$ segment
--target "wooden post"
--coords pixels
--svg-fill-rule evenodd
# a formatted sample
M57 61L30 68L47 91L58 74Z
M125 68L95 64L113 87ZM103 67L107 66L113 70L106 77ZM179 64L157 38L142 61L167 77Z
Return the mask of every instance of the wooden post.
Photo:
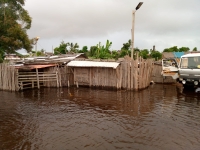
M36 68L37 83L38 89L40 89L39 79L38 68Z
M78 82L76 81L77 88L79 88Z
M32 81L32 88L34 88L34 81Z
M58 74L57 70L56 72L56 75L57 87L59 87Z
M91 87L92 82L91 84L92 79L91 81L92 74L91 71L91 67L90 66L89 73L89 87Z
M68 87L70 87L69 78L68 80Z
M21 82L21 90L23 90L23 82Z

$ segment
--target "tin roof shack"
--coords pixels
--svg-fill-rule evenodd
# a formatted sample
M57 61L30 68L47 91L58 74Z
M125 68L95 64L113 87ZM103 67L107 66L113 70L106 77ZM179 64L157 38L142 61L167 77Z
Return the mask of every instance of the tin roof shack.
M48 85L53 84L58 87L60 87L60 80L57 69L57 64L46 64L42 65L30 64L32 65L15 66L15 67L18 71L17 76L19 88L19 90L30 89L28 88L33 88L37 87L38 89L42 86L47 86L48 88ZM48 69L49 70L51 69L52 71L50 72L44 71Z
M77 53L75 54L67 54L57 55L46 57L47 56L33 57L29 57L24 59L24 64L48 64L50 63L65 64L72 60L77 59L87 59L87 58L84 53Z
M120 63L116 62L104 62L86 61L71 61L66 65L72 69L74 77L74 85L79 86L97 87L102 88L107 88L118 89L119 81L121 80L118 80L119 76L117 75L117 71L119 68Z
M72 60L77 59L87 59L87 58L84 53L79 53L77 54L69 54L59 55L47 57L43 56L37 57L32 57L26 58L22 61L15 62L14 66L18 69L18 71L19 89L22 90L26 88L32 88L36 87L40 88L40 86L49 87L59 87L72 85L74 82L71 69L70 69L65 65Z

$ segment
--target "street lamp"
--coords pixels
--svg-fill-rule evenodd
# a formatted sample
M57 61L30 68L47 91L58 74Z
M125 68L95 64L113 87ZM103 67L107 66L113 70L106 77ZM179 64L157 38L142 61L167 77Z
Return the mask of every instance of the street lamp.
M37 57L37 41L38 41L40 37L36 37L34 38L35 50L35 54Z
M132 16L132 31L131 29L132 35L132 44L131 57L133 60L134 46L134 28L135 16L135 12L140 8L143 3L144 2L140 2L135 9L134 11L133 9Z

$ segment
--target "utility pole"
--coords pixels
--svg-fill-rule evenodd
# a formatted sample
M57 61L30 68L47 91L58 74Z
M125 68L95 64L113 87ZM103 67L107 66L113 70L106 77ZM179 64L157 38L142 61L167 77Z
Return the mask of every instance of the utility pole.
M140 2L135 9L134 11L133 9L132 16L132 27L131 31L132 35L132 46L131 53L131 57L133 60L134 48L134 31L135 17L135 12L140 8L143 3L144 2Z

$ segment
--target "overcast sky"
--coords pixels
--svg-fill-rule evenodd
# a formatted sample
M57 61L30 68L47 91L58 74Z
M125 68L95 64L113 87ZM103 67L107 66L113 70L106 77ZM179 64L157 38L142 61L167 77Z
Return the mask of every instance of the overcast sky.
M32 38L39 36L40 38L37 45L37 50L43 49L49 52L54 48L60 45L61 41L68 42L78 43L81 50L83 46L88 46L88 50L92 46L98 44L100 41L104 46L107 39L113 43L111 49L112 50L120 50L124 43L131 39L132 17L132 12L140 1L136 0L26 0L25 8L29 13L32 18L32 24L31 28L28 32L29 37ZM188 47L192 50L195 46L200 51L200 0L143 0L143 4L140 9L135 12L135 25L134 30L135 34L134 47L138 47L140 49L152 49L153 45L157 48L155 49L161 52L165 49L173 46L184 47Z

